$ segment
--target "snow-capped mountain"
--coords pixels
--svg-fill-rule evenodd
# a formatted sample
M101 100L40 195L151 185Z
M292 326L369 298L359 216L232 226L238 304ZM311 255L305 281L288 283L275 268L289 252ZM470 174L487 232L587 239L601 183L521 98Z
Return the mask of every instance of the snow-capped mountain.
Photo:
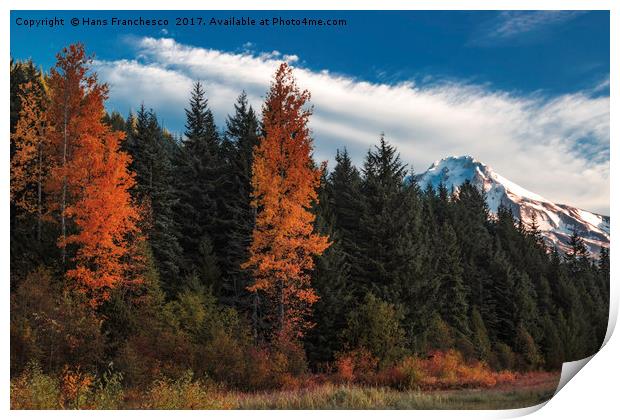
M511 209L515 217L520 217L526 224L530 221L535 213L541 232L550 243L565 251L570 237L575 228L580 233L592 253L598 254L602 245L609 248L610 236L610 221L608 217L566 205L554 203L521 187L498 174L490 167L476 160L470 156L448 157L436 162L425 172L414 177L422 189L430 184L436 189L442 183L450 190L455 190L467 180L477 187L485 191L489 208L495 214L499 206L503 205Z

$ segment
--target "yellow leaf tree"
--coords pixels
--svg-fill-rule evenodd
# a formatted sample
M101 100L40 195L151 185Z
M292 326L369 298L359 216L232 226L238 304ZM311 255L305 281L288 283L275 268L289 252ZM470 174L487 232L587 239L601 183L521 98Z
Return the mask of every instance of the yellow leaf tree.
M15 153L11 160L11 201L26 214L36 214L36 234L37 240L41 241L41 231L43 212L43 185L49 170L49 159L47 155L49 142L47 136L49 125L44 110L47 99L42 83L27 82L21 86L21 92L20 97L22 105L12 138L15 148Z

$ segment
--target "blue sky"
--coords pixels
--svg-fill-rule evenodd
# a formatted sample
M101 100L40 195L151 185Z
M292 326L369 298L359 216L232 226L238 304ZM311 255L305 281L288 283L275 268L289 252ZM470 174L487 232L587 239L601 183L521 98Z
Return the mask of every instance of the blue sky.
M609 205L609 12L572 12L448 11L374 12L350 11L328 12L208 12L98 12L13 12L11 16L11 53L14 58L32 58L46 70L53 64L54 54L67 44L81 40L96 56L95 71L112 87L108 107L125 114L143 102L156 110L163 123L174 132L182 132L184 107L192 80L203 80L218 122L221 126L239 91L247 90L251 101L258 109L276 63L286 59L297 68L299 83L312 91L315 114L312 123L318 159L332 160L336 148L347 147L358 162L382 130L401 151L404 160L419 172L446 155L471 154L526 188L553 200L607 213ZM175 17L278 17L347 18L346 27L178 27L173 24ZM165 28L73 27L67 23L72 17L105 19L141 16L169 19L171 24ZM53 28L26 28L15 24L17 17L38 19L55 16L65 18L66 26Z

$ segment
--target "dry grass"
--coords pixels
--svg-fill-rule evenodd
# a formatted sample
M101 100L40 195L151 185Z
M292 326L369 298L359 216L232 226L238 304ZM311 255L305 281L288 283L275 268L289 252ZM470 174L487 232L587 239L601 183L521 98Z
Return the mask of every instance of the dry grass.
M146 390L130 389L122 390L118 377L110 377L85 384L84 376L78 372L65 373L62 381L46 376L35 366L11 382L11 409L134 409L138 408L149 409L503 409L527 407L538 404L551 398L559 382L559 373L535 372L516 376L511 382L498 382L495 386L482 388L418 390L414 389L396 389L392 387L354 384L335 384L312 376L298 386L284 390L255 392L230 391L209 381L193 380L190 373L176 380L157 380Z

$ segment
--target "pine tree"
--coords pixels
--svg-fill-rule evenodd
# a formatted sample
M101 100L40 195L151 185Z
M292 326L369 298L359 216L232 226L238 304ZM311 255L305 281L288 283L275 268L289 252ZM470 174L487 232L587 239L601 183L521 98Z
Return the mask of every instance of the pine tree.
M378 146L368 152L364 165L361 191L363 195L363 206L360 218L360 226L357 240L360 251L357 259L352 266L354 276L367 290L388 301L398 301L403 279L412 275L410 264L414 258L408 251L413 251L409 217L407 209L403 204L407 200L403 185L407 167L402 162L396 150L382 135Z
M437 281L439 285L439 310L442 317L446 322L462 334L466 336L470 334L468 319L468 303L466 299L466 292L462 278L462 270L458 245L456 235L451 226L446 223L441 229L441 241L438 252L437 274Z
M359 236L360 222L359 218L363 207L363 203L360 195L361 179L359 172L352 162L346 148L342 152L338 149L335 159L336 163L333 171L329 174L325 189L330 201L330 208L333 214L334 222L334 226L337 230L339 234L343 251L348 264L353 264L355 258L359 256L360 251L357 242Z
M494 302L491 321L485 320L485 324L490 327L492 336L509 345L513 343L515 336L516 328L514 316L517 310L514 294L515 280L513 270L504 252L497 246L490 270L492 282L490 291Z
M494 331L494 299L490 292L495 281L492 277L490 267L492 259L492 238L489 232L490 225L489 220L489 210L486 203L485 194L469 182L465 182L454 195L452 207L455 222L454 227L462 252L463 275L464 283L470 295L470 305L477 306L490 332Z
M318 202L315 206L314 211L316 215L315 230L319 233L330 238L332 244L324 253L316 258L316 267L312 282L319 297L318 301L314 306L313 318L316 325L305 338L305 345L310 361L314 363L331 361L337 351L342 350L341 335L346 326L346 316L353 307L353 295L351 288L350 267L347 256L342 245L343 242L336 230L335 217L332 207L334 197L330 197L331 188L329 178L324 169L318 194Z
M277 70L263 109L263 126L264 132L254 153L252 185L252 204L257 210L256 223L250 248L250 257L242 268L252 269L255 281L248 289L252 292L262 292L270 299L275 336L290 339L302 336L308 325L307 317L313 304L317 301L317 296L310 283L310 273L314 267L314 257L321 255L329 245L328 238L313 232L315 216L310 210L312 203L316 202L321 173L311 162L312 142L307 124L311 111L305 108L310 96L307 91L302 91L296 86L291 67L284 63Z
M214 241L215 230L219 228L218 209L215 195L220 174L218 161L219 157L220 139L202 85L197 81L193 88L190 100L190 107L186 111L186 126L185 137L174 161L176 172L176 194L175 219L179 225L179 242L184 252L185 260L184 267L186 276L196 272L209 256L202 253L206 248L200 244L210 242L218 249L219 244Z
M477 356L479 360L485 361L490 363L493 359L492 348L488 332L481 315L477 308L473 308L471 317L472 341Z
M170 294L180 287L180 267L182 263L182 250L178 242L178 227L174 218L174 207L176 203L175 192L173 188L173 172L170 152L172 140L160 126L153 111L147 111L142 104L135 117L131 115L128 119L129 123L126 127L127 137L125 148L132 158L131 169L136 175L136 184L132 190L134 198L144 206L148 215L148 225L145 230L154 256L156 266L159 272L162 283L163 289Z
M260 132L260 125L253 109L248 103L247 94L243 91L236 101L234 115L228 117L223 147L226 161L226 168L223 175L225 179L219 193L222 202L223 218L226 222L223 233L226 244L223 248L221 254L222 282L221 297L224 302L231 304L244 311L250 311L252 299L246 288L251 283L251 274L240 266L249 258L248 249L251 242L254 226L255 212L250 203L252 188L251 184L253 151L257 145Z

